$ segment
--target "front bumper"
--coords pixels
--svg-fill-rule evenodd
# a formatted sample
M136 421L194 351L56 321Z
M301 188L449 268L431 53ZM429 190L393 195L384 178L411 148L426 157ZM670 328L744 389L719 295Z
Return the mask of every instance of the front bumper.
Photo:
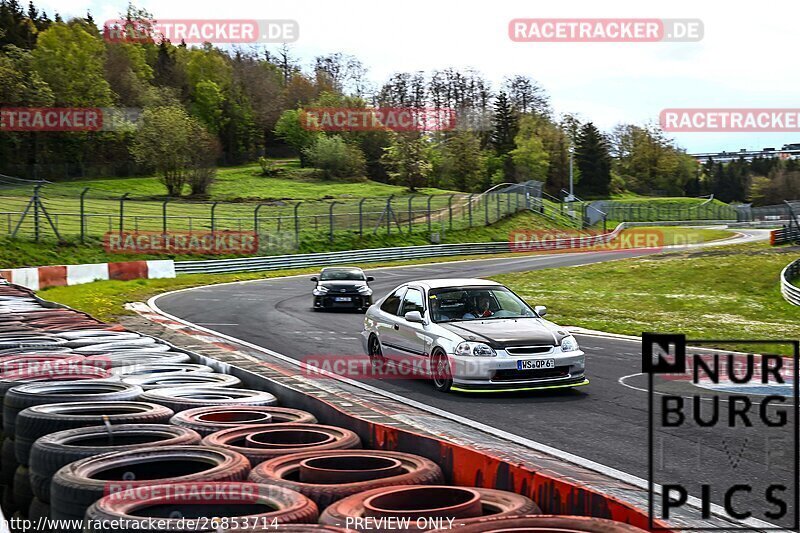
M372 305L372 297L360 294L361 293L347 294L335 293L337 294L327 294L313 297L313 307L320 309L365 309ZM337 301L337 298L350 298L346 301Z
M528 390L579 386L588 384L585 374L585 355L583 351L562 352L557 348L550 353L522 356L511 355L504 350L498 350L496 357L469 357L449 355L454 389L497 390ZM555 368L528 370L518 370L517 360L539 360L554 359Z

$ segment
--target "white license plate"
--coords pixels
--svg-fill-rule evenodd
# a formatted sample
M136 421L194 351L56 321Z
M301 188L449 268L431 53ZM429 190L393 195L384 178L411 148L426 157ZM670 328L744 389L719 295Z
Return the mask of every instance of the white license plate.
M335 301L338 302L351 302L353 298L349 297L335 297Z
M555 359L534 359L530 360L517 360L517 369L520 370L551 369L555 368Z

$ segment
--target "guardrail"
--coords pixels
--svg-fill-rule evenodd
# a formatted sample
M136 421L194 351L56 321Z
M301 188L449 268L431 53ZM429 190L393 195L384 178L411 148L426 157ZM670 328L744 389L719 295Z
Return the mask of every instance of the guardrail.
M800 240L800 230L791 226L783 226L785 227L772 231L770 238L770 243L773 245L785 244Z
M214 260L183 261L175 263L175 273L223 273L265 271L349 263L360 263L469 255L508 253L516 251L512 241L501 242L449 244L385 248L316 253ZM606 242L614 237L626 227L626 223L621 223L611 232L596 236L586 238L584 245L590 246ZM561 244L574 246L575 239L556 239L549 241L540 241L539 246L555 249Z
M792 280L800 276L800 259L799 259L789 264L780 274L781 282L781 291L785 299L791 304L800 306L800 290L797 286L793 285Z

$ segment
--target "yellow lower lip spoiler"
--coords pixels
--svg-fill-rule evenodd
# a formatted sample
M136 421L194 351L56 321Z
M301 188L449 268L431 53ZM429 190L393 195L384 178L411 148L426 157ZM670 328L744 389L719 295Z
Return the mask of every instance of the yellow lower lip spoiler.
M535 386L516 388L488 389L479 389L461 388L453 385L450 390L452 391L474 393L489 393L512 392L524 391L543 390L566 388L570 388L589 385L590 381L586 378L584 381L573 384L567 384L543 386Z

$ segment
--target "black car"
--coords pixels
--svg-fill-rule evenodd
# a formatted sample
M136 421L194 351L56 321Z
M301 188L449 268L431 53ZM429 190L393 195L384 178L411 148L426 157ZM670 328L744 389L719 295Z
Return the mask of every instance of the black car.
M373 292L367 283L375 279L367 275L360 268L352 267L329 267L322 270L319 276L310 278L317 284L312 293L314 297L313 304L313 310L332 309L345 309L366 310L372 303L372 296Z

